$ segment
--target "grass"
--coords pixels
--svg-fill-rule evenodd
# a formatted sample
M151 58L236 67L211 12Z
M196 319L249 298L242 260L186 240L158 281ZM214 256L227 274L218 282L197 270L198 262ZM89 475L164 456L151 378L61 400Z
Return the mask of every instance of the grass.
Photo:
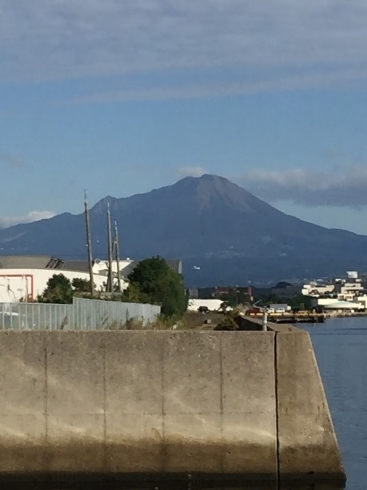
M209 312L205 314L196 311L188 311L181 317L160 317L153 323L144 326L142 322L135 319L129 319L124 323L117 321L104 326L104 330L197 330L204 329L209 330L216 326L219 323L223 321L224 317L223 313ZM211 323L204 323L209 321Z
M199 329L203 328L210 329L216 325L223 320L223 313L211 312L204 314L197 312L189 311L184 314L182 321L182 329L186 330ZM210 321L210 323L205 323L206 321Z

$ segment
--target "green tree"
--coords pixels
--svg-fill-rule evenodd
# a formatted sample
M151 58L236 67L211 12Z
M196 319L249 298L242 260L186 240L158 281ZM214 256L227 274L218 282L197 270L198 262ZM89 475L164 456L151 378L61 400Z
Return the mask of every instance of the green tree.
M55 274L47 281L47 286L43 293L38 297L38 301L45 303L67 304L72 303L73 294L74 292L70 280L62 274Z
M171 269L163 258L157 256L141 261L131 273L128 277L130 283L123 295L123 300L127 298L138 297L140 302L158 304L162 306L162 314L166 316L181 315L187 310L188 298L185 292L182 276Z
M138 285L133 283L130 283L127 288L123 291L121 301L126 302L135 302L137 303L142 301L140 299L141 295Z
M72 282L72 285L75 291L77 292L86 293L90 293L91 290L90 283L91 285L90 280L79 278L74 278Z

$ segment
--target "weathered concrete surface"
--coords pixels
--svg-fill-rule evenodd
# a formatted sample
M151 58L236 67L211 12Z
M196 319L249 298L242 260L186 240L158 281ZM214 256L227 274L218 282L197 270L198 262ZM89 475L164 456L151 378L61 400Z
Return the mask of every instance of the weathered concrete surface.
M282 334L270 332L195 332L132 331L110 332L8 332L0 333L0 477L15 477L71 475L147 475L151 477L193 475L204 477L218 475L241 479L277 480L280 472L286 476L297 476L297 464L292 462L293 452L309 450L308 434L312 443L312 453L306 458L309 464L301 466L302 475L305 468L320 472L330 471L336 477L341 465L335 438L322 438L312 410L317 406L322 420L327 420L327 405L310 344L305 351L302 342L285 340L278 343ZM305 364L308 377L297 378L290 367L295 353L294 363L301 359ZM298 391L302 389L313 396L314 404L309 411ZM320 454L336 454L331 464L319 462ZM290 392L285 388L289 377ZM333 434L332 426L323 425ZM308 433L304 436L303 427L308 427Z
M287 333L277 334L276 350L277 354L277 391L278 413L279 463L280 475L284 478L289 478L296 475L318 479L334 477L340 478L344 471L333 425L311 341L308 333L300 331L296 333Z
M46 336L40 333L6 334L1 331L0 340L0 469L1 473L24 471L25 472L44 469L44 465L46 442L46 425L45 421L46 399L45 395L46 383L45 363L46 343Z

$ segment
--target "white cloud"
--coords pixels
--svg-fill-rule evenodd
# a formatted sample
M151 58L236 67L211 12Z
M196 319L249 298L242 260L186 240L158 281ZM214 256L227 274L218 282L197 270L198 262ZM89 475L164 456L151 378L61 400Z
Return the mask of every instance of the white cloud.
M124 73L153 72L177 69L190 69L195 74L198 69L242 67L243 73L238 76L240 83L243 77L250 78L244 82L266 90L290 77L292 86L313 86L316 77L318 85L333 83L338 85L367 79L367 67L365 48L367 37L367 2L363 0L309 0L302 2L291 0L202 0L198 1L176 0L34 0L0 0L0 62L1 68L0 81L41 81L117 75ZM212 78L207 73L203 86Z
M314 170L301 168L289 169L280 171L262 170L255 170L235 180L251 192L265 200L272 201L291 201L298 204L309 206L335 206L339 207L350 206L367 206L367 166L345 165L326 170Z
M54 212L44 210L46 211L32 211L25 215L21 216L16 216L0 217L0 228L7 228L14 225L19 224L30 223L32 222L51 218L55 216Z
M185 166L187 167L182 167L178 169L178 174L181 178L186 177L200 177L206 173L207 173L205 169L199 166Z

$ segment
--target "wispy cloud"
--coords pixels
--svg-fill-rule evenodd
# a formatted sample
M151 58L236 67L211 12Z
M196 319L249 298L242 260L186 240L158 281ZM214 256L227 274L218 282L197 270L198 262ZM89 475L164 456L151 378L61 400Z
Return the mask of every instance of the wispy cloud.
M14 155L13 155L6 153L0 153L0 163L14 166L18 166L22 163L20 158Z
M251 192L267 201L289 201L307 206L334 206L338 207L351 206L367 206L367 166L346 165L327 170L313 170L298 168L279 171L263 170L256 170L234 180Z
M153 86L142 88L126 88L119 90L109 90L103 89L97 92L76 96L58 101L55 103L82 104L138 101L155 100L190 99L234 95L243 95L267 92L289 91L303 89L318 89L338 87L343 88L350 86L354 83L359 84L367 81L367 69L365 73L360 69L349 69L343 70L329 69L323 73L314 73L300 72L296 74L286 73L281 77L272 75L268 79L269 74L260 73L250 79L241 78L243 80L229 82L211 81L205 84L193 84L164 86L160 87Z
M55 212L44 210L46 211L32 211L25 215L21 216L14 216L0 217L0 228L7 228L17 224L28 223L41 220L43 219L47 219L51 218L55 216Z
M186 166L178 169L178 176L182 178L185 177L200 177L206 173L207 173L205 169L203 167L197 166Z
M205 68L242 67L245 74L251 73L255 84L265 83L264 89L268 90L272 83L279 87L282 76L294 78L290 86L304 87L307 83L313 86L315 77L319 79L318 84L344 83L366 80L367 68L365 49L367 38L367 3L363 0L308 0L302 3L291 0L203 0L197 1L175 0L67 0L62 1L34 0L27 2L20 0L0 0L0 46L1 81L40 81L96 77L109 77L126 73L168 72L173 69L196 70ZM109 96L124 98L125 94L117 91Z

